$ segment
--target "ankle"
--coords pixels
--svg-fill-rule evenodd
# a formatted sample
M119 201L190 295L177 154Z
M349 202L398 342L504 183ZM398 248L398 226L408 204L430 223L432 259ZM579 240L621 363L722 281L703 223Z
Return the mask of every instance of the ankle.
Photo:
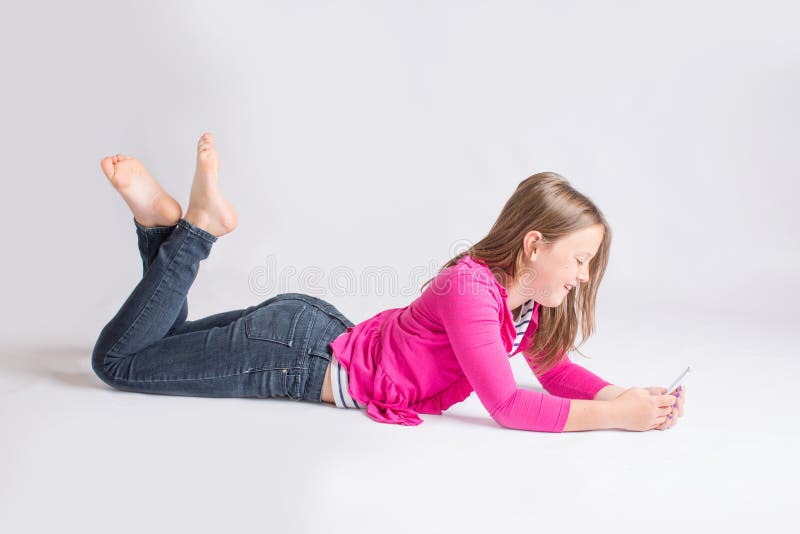
M200 228L208 232L210 228L210 216L206 213L202 211L197 210L193 210L189 208L183 218L187 221Z

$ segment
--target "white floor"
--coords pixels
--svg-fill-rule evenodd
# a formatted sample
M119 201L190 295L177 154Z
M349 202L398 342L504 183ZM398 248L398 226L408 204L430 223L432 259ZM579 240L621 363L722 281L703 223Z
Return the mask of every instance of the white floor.
M796 530L798 432L800 208L800 38L797 2L464 2L286 1L60 2L11 2L0 20L3 191L0 228L0 534L197 534L376 534L747 533L770 534ZM199 137L206 130L216 135L222 192L239 212L239 228L215 244L191 290L189 318L252 305L279 291L316 290L355 322L399 302L407 279L413 292L449 258L483 238L522 179L542 171L559 172L603 210L614 231L611 258L601 291L597 333L572 360L622 387L665 385L691 364L685 416L670 431L538 433L505 429L494 423L475 396L416 427L379 424L360 411L282 400L188 398L112 391L91 372L90 353L100 331L142 275L131 212L100 170L101 158L119 153L137 157L187 211ZM541 388L519 355L511 360L520 388Z
M62 531L133 533L150 532L240 532L253 527L263 532L490 532L551 528L569 532L673 532L725 527L777 527L791 518L797 475L796 387L798 382L797 337L788 321L749 324L738 309L727 314L703 312L681 316L685 331L670 330L677 320L674 313L637 319L609 317L603 324L604 333L585 346L594 359L572 358L605 378L625 386L665 385L687 363L696 371L687 385L686 414L673 429L640 433L613 430L554 434L507 430L494 423L474 395L441 416L426 416L418 428L378 424L359 411L278 399L208 399L115 392L94 376L89 365L91 342L81 346L39 345L4 347L0 361L0 471L0 532L11 533ZM512 362L520 387L541 388L519 356Z

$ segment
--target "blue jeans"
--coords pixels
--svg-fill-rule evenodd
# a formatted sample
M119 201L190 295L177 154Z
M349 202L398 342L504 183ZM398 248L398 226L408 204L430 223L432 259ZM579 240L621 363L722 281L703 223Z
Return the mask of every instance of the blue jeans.
M244 309L220 313L188 322L187 293L197 275L200 261L207 258L217 237L181 218L175 226L144 228L134 219L143 266L143 276L119 310L101 332L93 350L92 368L102 381L114 388L126 391L172 395L212 397L287 397L291 400L320 402L324 377L332 356L330 342L354 324L332 305L319 298L300 293L279 294L259 304Z

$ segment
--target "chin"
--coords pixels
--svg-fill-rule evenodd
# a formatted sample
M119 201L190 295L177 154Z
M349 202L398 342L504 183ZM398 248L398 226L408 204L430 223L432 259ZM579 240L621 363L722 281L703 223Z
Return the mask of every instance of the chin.
M546 298L542 298L541 300L537 300L541 306L553 308L561 306L564 301L566 300L570 293L566 293L560 295L552 294Z
M547 299L543 299L539 301L540 305L545 307L552 308L558 307L562 304L566 297L560 299L552 296Z

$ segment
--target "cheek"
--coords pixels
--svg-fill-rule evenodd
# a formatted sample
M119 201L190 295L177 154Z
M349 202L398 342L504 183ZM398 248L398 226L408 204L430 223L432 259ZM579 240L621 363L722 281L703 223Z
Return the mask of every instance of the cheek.
M560 259L556 261L546 261L538 262L527 271L521 287L526 297L532 297L548 305L557 306L565 296L566 292L562 286L577 277L577 269L570 265L568 261Z
M568 283L576 279L580 271L580 266L575 262L569 263L568 261L563 267L560 274L562 280L566 282L563 283Z
M575 269L567 262L559 262L559 263L551 266L543 271L541 279L551 285L556 285L560 287L569 280L573 278L575 273L577 273L577 269Z
M570 275L565 272L566 267L562 265L555 265L553 266L543 266L538 269L537 276L529 286L536 294L539 298L548 298L560 300L563 296L563 286Z

